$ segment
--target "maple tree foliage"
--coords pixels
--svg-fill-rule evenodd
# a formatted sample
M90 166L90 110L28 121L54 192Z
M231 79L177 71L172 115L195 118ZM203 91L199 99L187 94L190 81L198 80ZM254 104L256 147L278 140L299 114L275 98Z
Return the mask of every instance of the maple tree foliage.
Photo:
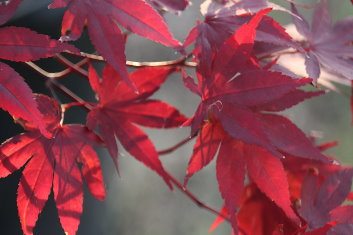
M66 8L62 20L60 41L23 27L2 26L0 30L0 108L8 112L25 131L8 139L0 145L0 177L5 177L23 168L17 192L17 206L23 234L32 234L44 205L52 192L62 228L67 235L77 234L83 209L83 182L96 199L104 200L106 194L99 157L94 148L105 148L118 171L119 144L132 156L161 177L170 189L178 188L197 205L218 216L209 230L213 230L224 221L229 222L234 235L320 234L353 234L353 207L344 203L352 199L351 189L353 169L340 164L336 157L325 154L325 150L336 145L336 141L318 145L281 112L314 97L319 97L328 92L320 86L338 90L333 81L350 85L353 78L353 21L351 16L333 23L328 0L321 0L311 7L290 1L289 9L265 0L205 0L200 7L203 20L194 24L182 43L175 39L163 16L168 13L179 14L192 4L187 0L54 0L48 8ZM131 32L163 45L180 54L180 58L171 61L149 62L126 61L125 46ZM186 89L201 99L192 117L187 117L170 104L152 97L162 86L172 73L182 80ZM215 160L216 181L225 206L219 211L202 202L189 190L188 183L193 176ZM170 153L196 137L183 183L172 176L161 161L160 155ZM141 127L164 129L181 127L190 129L190 135L183 141L164 151L158 151L150 138ZM44 76L52 97L41 94L34 94L22 76L8 65L6 61L22 63ZM98 102L84 101L58 79L74 71L86 78ZM0 25L7 23L24 0L0 1ZM79 106L87 111L86 124L64 124L64 114L74 106ZM32 62L44 58L54 58L68 67L60 73L49 73ZM85 29L96 51L92 55L70 44L81 37ZM292 20L297 34L287 29L269 15L272 10L280 11ZM63 105L53 90L53 86L73 101ZM290 66L298 62L298 57L303 60L301 67L307 72L304 77ZM301 7L309 8L312 13L312 25L302 16ZM73 64L66 56L80 57L81 61ZM95 60L105 63L101 73L96 66ZM331 74L334 79L327 81L323 72ZM282 57L287 57L287 64L279 63ZM128 66L135 69L128 73Z

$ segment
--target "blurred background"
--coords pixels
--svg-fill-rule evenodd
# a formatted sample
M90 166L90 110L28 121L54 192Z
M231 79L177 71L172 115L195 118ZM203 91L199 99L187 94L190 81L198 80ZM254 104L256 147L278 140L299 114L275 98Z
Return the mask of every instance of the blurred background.
M102 202L95 199L85 190L84 209L77 235L178 235L182 234L199 235L209 234L208 229L215 217L209 212L199 208L187 197L176 189L171 192L160 177L130 156L120 147L120 178L116 173L110 158L105 150L98 149L102 165L107 194L106 200ZM336 140L340 142L339 146L328 152L335 155L345 164L353 164L353 136L350 109L350 88L339 86L345 95L332 92L305 102L284 113L307 133L315 130L321 137L320 142ZM65 9L47 10L50 1L25 0L14 18L6 24L27 27L56 39L60 37L61 20ZM22 234L16 206L16 193L21 173L20 170L8 177L0 180L0 234L9 235ZM181 112L188 116L193 114L199 102L198 98L184 88L179 74L174 74L153 97L166 101L179 108ZM126 50L127 59L135 61L157 61L174 59L180 57L173 50L132 34L128 39ZM222 204L215 176L215 167L214 162L190 179L188 188L207 204L215 208L220 208ZM165 17L172 32L178 40L182 42L197 20L203 20L199 10L200 0L193 0L191 6L178 16L166 13ZM183 180L194 142L192 141L171 154L160 156L165 168L181 181ZM63 235L52 196L50 196L34 231L34 235ZM159 150L172 146L189 135L189 128L165 130L145 129ZM24 77L34 92L51 95L45 86L43 77L24 65L5 61ZM94 101L94 97L85 79L73 74L60 81L80 96L90 101ZM21 127L14 124L11 117L0 109L1 130L0 135L1 142L23 131ZM334 20L340 19L352 14L353 8L349 0L330 0ZM86 112L79 108L74 108L66 114L65 123L85 123ZM56 72L65 68L51 58L35 62L50 72ZM74 44L85 52L94 52L86 33ZM290 23L290 16L281 12L275 12L270 14L284 24ZM230 234L230 225L222 224L213 234ZM273 1L283 6L289 6L284 0ZM316 1L303 0L298 2L309 5ZM57 92L63 103L68 101L66 97ZM304 10L303 14L308 14L311 10Z

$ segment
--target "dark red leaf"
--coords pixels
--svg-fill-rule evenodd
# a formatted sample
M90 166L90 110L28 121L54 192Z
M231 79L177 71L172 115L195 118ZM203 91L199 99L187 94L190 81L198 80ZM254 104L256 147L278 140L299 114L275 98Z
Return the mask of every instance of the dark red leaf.
M329 161L310 141L300 129L288 119L282 116L273 114L262 114L261 119L263 122L263 128L272 144L282 151L295 156L300 157L318 160L328 163Z
M292 6L292 11L300 17L292 17L297 30L306 40L305 44L307 45L305 54L306 58L306 69L309 76L316 80L320 73L320 65L333 71L350 80L353 78L352 60L353 56L353 51L350 43L353 39L353 32L352 28L353 22L352 18L343 19L333 24L331 15L328 8L328 0L321 0L317 5L313 14L311 28L310 28L309 24L298 12L293 3Z
M281 160L274 156L269 152L265 149L260 147L254 146L247 146L246 151L246 155L247 167L249 174L251 178L262 192L269 198L277 204L285 213L287 217L299 224L299 219L291 207L291 204L289 192L289 186L287 181L287 177L282 164Z
M351 188L353 173L353 169L343 169L338 171L330 176L319 186L318 177L312 174L307 175L306 179L305 179L303 184L301 196L302 206L298 211L302 218L308 223L309 229L317 229L323 227L326 223L330 222L330 218L336 219L340 216L334 209L338 207L345 200L349 193ZM333 209L334 210L332 216L330 213Z
M219 185L219 189L224 200L230 216L232 225L234 231L237 231L237 223L236 214L238 209L240 205L240 200L244 189L245 171L245 161L244 144L239 141L234 141L229 139L222 142L217 159L216 169L216 173L217 179Z

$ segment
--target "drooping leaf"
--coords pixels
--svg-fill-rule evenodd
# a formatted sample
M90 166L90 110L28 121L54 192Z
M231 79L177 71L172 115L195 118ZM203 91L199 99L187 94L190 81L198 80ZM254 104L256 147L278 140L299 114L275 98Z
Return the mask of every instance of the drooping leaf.
M90 189L95 197L100 200L104 199L105 194L103 181L99 162L95 153L92 147L101 144L99 138L85 127L81 125L63 125L59 124L61 115L56 102L43 95L37 95L36 99L39 105L39 109L46 118L47 121L52 123L52 128L53 138L49 139L45 138L37 129L33 129L33 123L28 123L24 126L29 128L29 132L14 137L3 143L0 147L1 158L0 161L0 167L1 177L5 177L17 170L28 161L22 175L18 190L17 204L23 232L27 235L32 234L39 214L42 210L53 187L54 197L61 224L65 232L75 235L80 221L80 216L82 212L83 193L81 172L77 163L80 162L83 164L82 172Z
M159 128L167 128L180 126L187 119L173 107L161 101L148 99L161 85L166 79L170 73L174 71L174 68L167 67L155 68L143 68L133 72L130 76L131 81L135 84L139 94L128 88L127 84L122 82L122 79L116 71L108 65L103 70L102 80L98 76L91 66L90 71L90 82L93 88L97 93L99 103L89 114L87 120L87 125L92 129L98 127L100 133L107 146L109 152L117 167L117 161L118 147L115 138L118 138L123 147L134 157L140 161L160 175L171 188L169 176L165 171L158 157L158 154L152 142L148 137L137 125Z
M32 123L36 127L40 129L40 130L45 136L49 137L52 135L46 129L46 125L43 121L43 118L37 107L37 105L31 90L20 75L10 67L5 64L0 62L0 108L1 108L7 111L15 118L20 118Z

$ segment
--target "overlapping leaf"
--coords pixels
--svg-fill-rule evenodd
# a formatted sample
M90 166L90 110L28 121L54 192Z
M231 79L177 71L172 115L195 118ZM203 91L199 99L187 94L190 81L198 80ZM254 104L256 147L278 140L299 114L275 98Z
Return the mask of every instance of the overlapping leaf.
M48 36L39 34L27 28L13 27L4 27L0 29L0 58L13 61L22 61L22 62L50 57L56 53L68 50L77 52L76 48L72 46L55 40L51 40ZM32 92L31 90L24 81L24 79L11 68L2 62L0 65L0 96L2 101L0 105L1 108L7 111L16 118L21 118L36 124L43 134L50 138L50 133L44 128L46 128L42 121L41 115L33 98Z
M253 45L257 26L267 11L261 11L251 19L249 23L244 25L222 45L215 57L211 68L207 68L201 61L197 69L198 84L193 83L190 77L184 77L184 81L189 89L201 96L202 101L195 114L185 125L190 124L193 132L201 128L188 168L186 180L209 163L213 159L219 147L217 159L217 178L222 196L229 212L234 231L237 231L237 222L236 217L244 187L245 170L263 193L277 204L292 221L299 222L298 218L291 207L289 188L284 168L280 159L285 154L289 154L299 157L320 160L324 162L329 161L294 124L284 117L276 114L263 113L262 111L282 111L309 97L322 94L322 92L305 92L297 88L311 83L311 79L293 79L280 73L261 70L252 54ZM203 124L205 120L211 123Z
M122 82L122 79L109 64L103 71L102 79L101 81L92 66L90 69L90 82L92 87L97 93L99 99L99 103L89 114L87 120L87 125L93 129L97 126L106 144L110 154L117 166L116 158L118 153L118 148L115 138L118 138L123 147L134 157L159 174L171 188L170 180L159 159L158 154L152 142L144 132L137 125L156 128L167 128L179 126L187 119L173 107L159 100L146 99L158 90L161 85L166 79L170 73L174 71L174 68L165 67L159 68L146 68L140 69L132 73L130 77L138 89L139 95L129 88L126 84Z
M233 15L216 15L210 14L212 15L206 15L204 22L197 24L190 32L185 41L184 46L186 47L196 40L194 53L198 55L200 60L211 60L226 39L230 36L242 25L248 22L251 18L251 14ZM291 38L285 31L286 30L270 17L264 16L257 28L256 40L286 47L291 47L300 50L300 46L294 42Z
M348 226L348 224L352 222L352 215L347 212L347 207L339 207L347 197L350 191L352 182L353 173L353 169L341 169L329 177L321 184L319 184L318 177L309 173L304 181L301 196L302 207L298 210L300 215L308 224L308 229L310 230L322 228L329 222L340 222L343 230L344 225ZM335 228L339 231L339 227ZM336 229L333 229L332 232Z
M351 59L353 58L353 50L351 43L353 40L353 18L347 18L339 21L334 24L332 23L331 14L328 9L327 0L321 0L315 9L311 26L309 24L304 18L300 19L294 16L293 21L297 30L300 34L306 38L306 43L305 48L307 52L306 55L306 70L309 76L316 80L320 75L320 65L351 80L353 79L353 64ZM295 6L292 4L292 10L295 14L300 15Z
M79 38L82 32L85 22L87 22L88 30L90 38L96 49L119 74L122 79L130 85L130 87L134 87L129 78L125 63L126 59L124 54L125 44L123 35L118 25L119 24L128 30L142 36L163 44L167 46L176 48L179 47L179 42L174 39L163 19L149 4L142 0L131 0L127 1L123 0L57 0L49 6L52 8L66 7L70 4L64 16L62 24L62 40L75 40Z
M25 120L29 121L36 125L41 131L44 134L48 137L52 135L46 130L46 126L43 122L41 113L39 112L31 90L20 75L10 67L5 64L0 62L0 107L11 114L15 118L21 118Z
M45 138L35 127L35 123L28 122L23 125L30 131L16 136L3 143L0 147L0 176L5 177L17 170L27 162L19 185L17 201L19 215L21 222L23 232L27 235L32 234L39 214L42 210L52 190L54 194L54 198L61 224L65 232L69 234L76 234L80 220L80 216L82 212L83 196L82 175L91 192L98 200L103 200L105 196L104 185L99 160L95 152L92 147L100 144L100 139L85 127L81 125L60 125L61 113L56 101L42 95L37 95L36 99L39 105L39 109L42 113L45 121L54 137L50 139ZM80 170L78 163L82 163L82 169Z

